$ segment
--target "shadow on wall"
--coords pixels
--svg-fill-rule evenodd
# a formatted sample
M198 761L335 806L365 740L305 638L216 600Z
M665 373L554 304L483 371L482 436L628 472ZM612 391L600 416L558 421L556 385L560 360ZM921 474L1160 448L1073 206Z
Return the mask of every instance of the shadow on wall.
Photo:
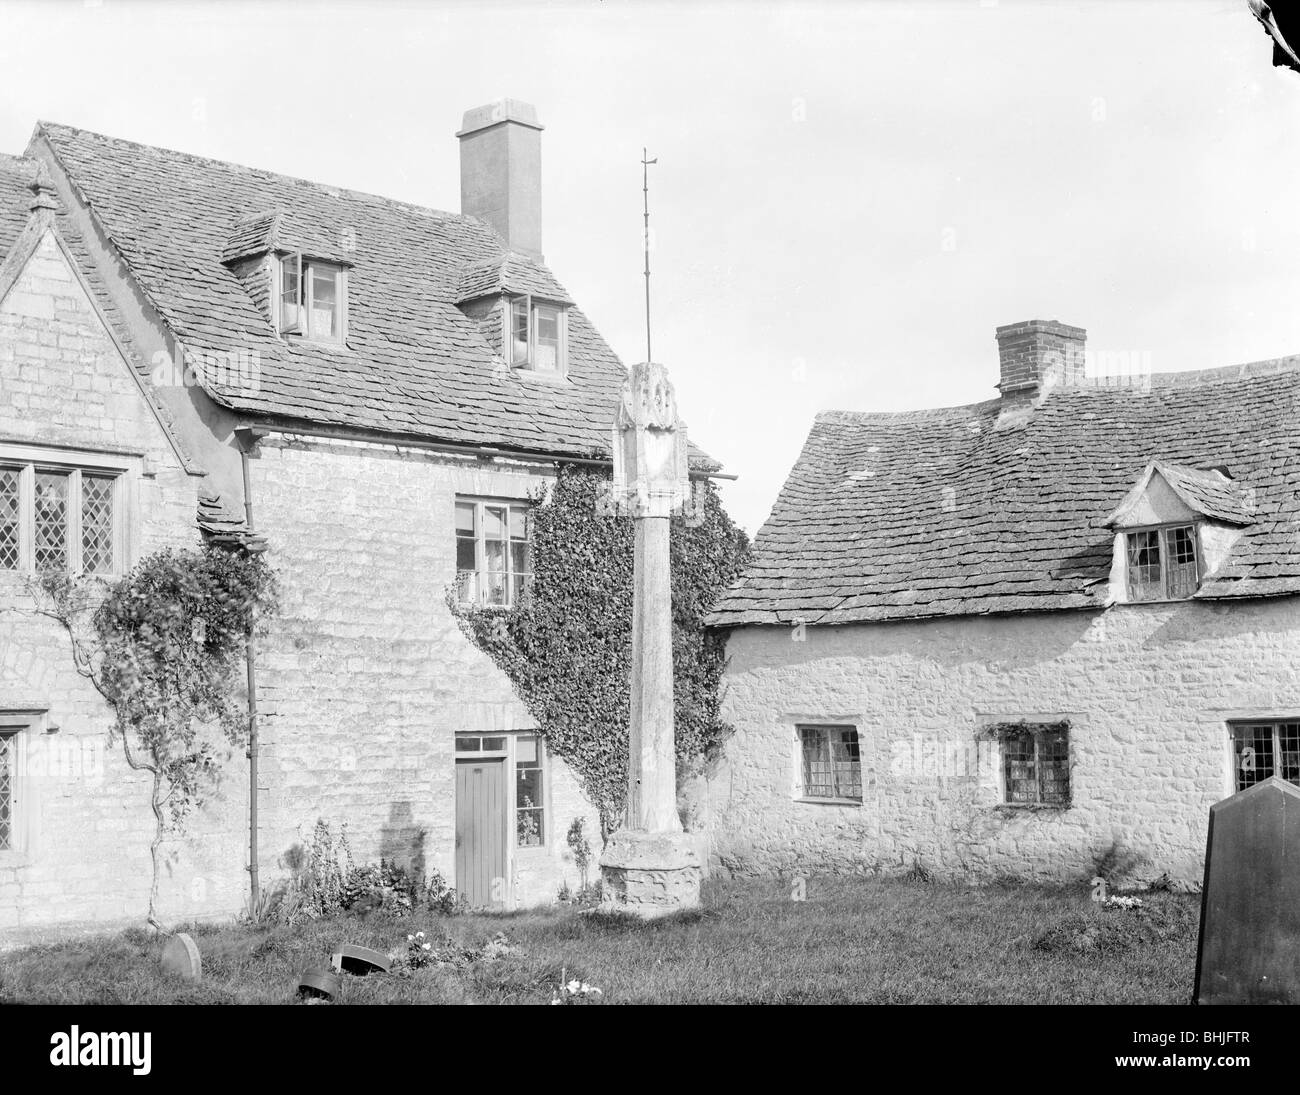
M391 804L388 820L380 830L380 858L401 867L413 878L424 878L425 866L425 829L415 822L411 801L399 801Z

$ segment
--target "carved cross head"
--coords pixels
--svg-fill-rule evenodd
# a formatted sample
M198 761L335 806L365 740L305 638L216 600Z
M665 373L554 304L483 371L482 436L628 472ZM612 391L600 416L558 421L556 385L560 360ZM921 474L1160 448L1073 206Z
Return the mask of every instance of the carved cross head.
M622 391L612 430L612 447L614 468L613 495L618 505L629 507L633 516L669 517L689 496L686 427L678 418L674 390L663 365L641 362L633 366Z

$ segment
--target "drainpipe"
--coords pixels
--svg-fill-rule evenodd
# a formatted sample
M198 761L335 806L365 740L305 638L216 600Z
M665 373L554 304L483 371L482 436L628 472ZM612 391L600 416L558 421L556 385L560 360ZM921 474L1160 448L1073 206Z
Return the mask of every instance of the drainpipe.
M250 910L256 909L260 894L258 838L258 764L259 748L255 650L254 637L251 629L246 638L246 658L249 740L247 754L249 762L249 866L251 899ZM255 530L251 497L249 452L261 436L251 431L240 430L240 449L246 528L250 536Z

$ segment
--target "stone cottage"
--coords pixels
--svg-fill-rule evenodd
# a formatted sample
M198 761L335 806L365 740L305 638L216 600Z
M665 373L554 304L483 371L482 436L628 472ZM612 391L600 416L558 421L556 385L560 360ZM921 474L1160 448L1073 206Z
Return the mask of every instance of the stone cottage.
M728 634L725 715L738 729L708 789L714 860L736 871L924 869L946 877L1085 878L1107 861L1134 879L1199 883L1210 804L1273 774L1300 782L1300 357L1198 372L1089 378L1083 330L1051 320L999 327L1000 396L974 405L911 413L821 413L756 543L753 564L717 606L710 622Z
M317 819L346 826L358 862L386 859L441 872L476 904L512 907L552 900L562 881L579 881L564 835L577 816L600 828L573 772L549 753L502 673L461 635L445 598L508 607L530 581L529 506L562 462L607 465L610 425L626 370L542 260L539 123L532 106L509 99L467 112L460 133L462 213L454 214L41 122L23 155L0 159L0 927L141 917L148 898L151 825L147 786L107 741L110 708L74 669L61 625L36 613L27 580L46 569L114 578L159 547L260 540L280 578L282 610L254 656L258 705L258 862L263 880L274 881ZM230 756L218 789L181 839L168 840L160 906L163 919L237 913L249 888L249 760ZM696 472L717 468L697 453Z

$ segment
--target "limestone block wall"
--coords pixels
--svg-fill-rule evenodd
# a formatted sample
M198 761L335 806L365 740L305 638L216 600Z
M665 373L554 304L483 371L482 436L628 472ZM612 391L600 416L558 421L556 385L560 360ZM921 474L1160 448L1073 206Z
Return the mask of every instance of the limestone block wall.
M0 852L0 929L67 921L144 919L150 882L149 843L154 832L147 779L127 768L119 748L108 743L112 709L74 669L67 637L60 624L38 614L23 573L0 569L0 712L21 710L39 713L18 744L16 848ZM164 546L197 546L194 524L197 479L186 473L103 323L52 235L47 234L0 305L0 446L115 454L128 462L126 565ZM194 838L167 842L160 905L166 919L178 919L239 907L243 891L244 760L241 755L230 758L224 782L193 821Z
M984 878L1000 875L1065 880L1091 873L1094 857L1114 844L1140 859L1133 878L1154 878L1165 872L1185 886L1201 881L1208 808L1234 790L1229 719L1300 717L1300 605L1295 598L1232 603L1193 602L1116 606L1102 613L1059 613L831 627L738 629L729 637L724 716L737 727L704 793L713 864L738 873L820 870L847 872L906 869L917 863L942 876ZM1019 719L1069 719L1072 804L1065 810L1000 808L997 747L979 740L981 726ZM859 806L800 802L796 726L805 721L856 725L861 743L863 801Z
M268 879L285 870L318 818L347 829L358 862L393 859L455 878L455 733L528 730L535 725L502 673L462 635L444 599L455 578L454 500L457 494L522 500L546 482L550 473L541 466L492 464L378 445L274 435L263 440L250 466L256 525L268 540L281 583L281 611L258 656L258 673L262 728L262 869ZM565 764L548 757L548 830L544 847L510 849L514 899L520 906L553 900L562 879L575 886L578 878L564 836L573 816L586 815L599 854L598 819Z

